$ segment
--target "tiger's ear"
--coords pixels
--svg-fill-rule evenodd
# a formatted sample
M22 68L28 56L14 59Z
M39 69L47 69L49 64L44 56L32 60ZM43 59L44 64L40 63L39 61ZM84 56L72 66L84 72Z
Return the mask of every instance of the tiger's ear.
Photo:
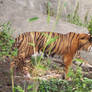
M90 38L90 35L88 34L82 33L79 35L79 39L83 39Z

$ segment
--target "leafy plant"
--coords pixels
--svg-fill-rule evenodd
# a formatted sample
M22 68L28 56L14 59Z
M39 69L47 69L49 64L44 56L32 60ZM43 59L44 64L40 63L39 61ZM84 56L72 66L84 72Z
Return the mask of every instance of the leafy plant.
M75 72L71 69L70 68L71 76L70 74L71 80L71 81L64 80L58 79L43 80L39 80L39 86L37 92L91 92L92 88L92 79L90 79L83 77L82 72L81 74L82 71L80 67L77 67L77 71ZM33 86L32 85L28 85L27 89L28 91L28 92L32 91L30 92L35 92L30 90L34 89L33 88ZM18 86L17 88L18 92L24 92L24 90L20 87Z
M82 72L80 67L77 67L76 71L77 70L75 73L73 70L70 70L70 75L69 76L71 77L71 81L63 80L53 79L46 81L42 81L40 82L39 91L37 92L91 92L92 88L92 79L84 78L83 77Z
M92 79L90 79L83 77L82 72L82 68L78 66L76 70L77 71L72 71L74 70L70 69L70 73L69 77L71 77L72 82L71 80L72 85L71 86L73 90L71 91L74 92L90 92L91 89L92 91L92 86L91 82L92 84ZM88 86L89 84L89 88ZM86 83L86 81L87 81L87 82Z
M68 17L67 17L69 22L73 24L80 25L78 26L83 26L83 24L79 16L77 15L73 16L72 14L69 14Z
M14 90L18 90L18 92L23 92L25 91L21 88L23 87L18 86L14 88L16 89Z
M78 26L83 26L83 24L78 14L79 6L79 2L78 2L73 13L68 15L67 18L68 18L68 22L72 23L73 24L80 25Z
M89 32L92 36L92 17L88 24L88 27L87 27L89 31Z
M5 24L1 25L0 34L0 57L6 56L10 56L8 57L17 55L17 49L14 48L14 50L12 50L12 46L14 42L14 40L12 36L11 37L12 33L11 35L12 30L10 26L10 23Z
M72 14L68 14L67 18L68 22L69 22L76 25L80 26L87 27L87 23L88 11L86 14L84 18L84 24L82 21L79 15L78 14L79 6L79 2L77 2L77 4L73 13Z
M35 21L39 19L38 17L32 17L34 18L30 18L29 21L30 22L31 22Z

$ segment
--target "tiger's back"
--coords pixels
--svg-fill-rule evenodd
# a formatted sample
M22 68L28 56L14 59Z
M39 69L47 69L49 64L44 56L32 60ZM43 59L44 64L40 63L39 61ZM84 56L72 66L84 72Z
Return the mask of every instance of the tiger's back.
M67 34L63 34L51 32L28 32L20 35L19 36L19 37L15 39L16 43L15 41L15 47L19 48L18 49L18 56L21 56L22 53L24 53L24 58L29 56L30 55L34 54L36 52L44 51L45 54L51 53L49 54L52 55L56 54L61 55L65 53L67 53L67 51L71 51L71 46L74 38L75 41L76 40L78 40L78 34L72 33ZM51 42L51 43L50 43L47 45L48 42ZM52 40L53 40L52 43L51 41ZM74 37L76 38L75 40ZM34 44L35 46L32 45ZM35 52L34 50L35 47Z

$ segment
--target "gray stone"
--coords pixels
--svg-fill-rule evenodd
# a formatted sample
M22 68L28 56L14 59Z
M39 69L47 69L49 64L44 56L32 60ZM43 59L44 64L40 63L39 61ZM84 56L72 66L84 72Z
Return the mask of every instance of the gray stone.
M60 20L56 26L55 23L55 17L51 17L50 19L50 23L47 23L47 17L48 16L44 15L46 7L45 4L46 6L47 1L43 0L0 0L0 23L4 23L8 21L10 21L12 25L12 28L16 30L15 31L13 35L14 37L19 36L17 35L24 32L35 31L53 31L63 33L73 32L80 33L88 33L88 30L85 28L76 26L76 25L65 22ZM73 10L74 9L73 6L75 6L75 1L73 0L68 0L66 1L70 3L65 3L69 5L68 6L65 10L66 10L66 14L68 12L67 9L70 9L69 12ZM87 56L89 62L92 63L91 60L92 60L92 56L91 54L87 55L87 53L84 54L86 55L82 54L83 56ZM39 19L33 22L29 22L29 18L33 18L34 17L39 17ZM50 0L54 6L54 7L51 8L57 7L56 6L56 0ZM87 58L85 57L84 57L85 59ZM91 4L90 2L89 4Z

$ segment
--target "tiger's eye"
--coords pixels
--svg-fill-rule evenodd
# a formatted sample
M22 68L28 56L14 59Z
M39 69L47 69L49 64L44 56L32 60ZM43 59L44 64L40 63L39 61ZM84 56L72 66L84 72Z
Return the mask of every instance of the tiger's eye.
M92 42L92 37L90 37L89 41Z

